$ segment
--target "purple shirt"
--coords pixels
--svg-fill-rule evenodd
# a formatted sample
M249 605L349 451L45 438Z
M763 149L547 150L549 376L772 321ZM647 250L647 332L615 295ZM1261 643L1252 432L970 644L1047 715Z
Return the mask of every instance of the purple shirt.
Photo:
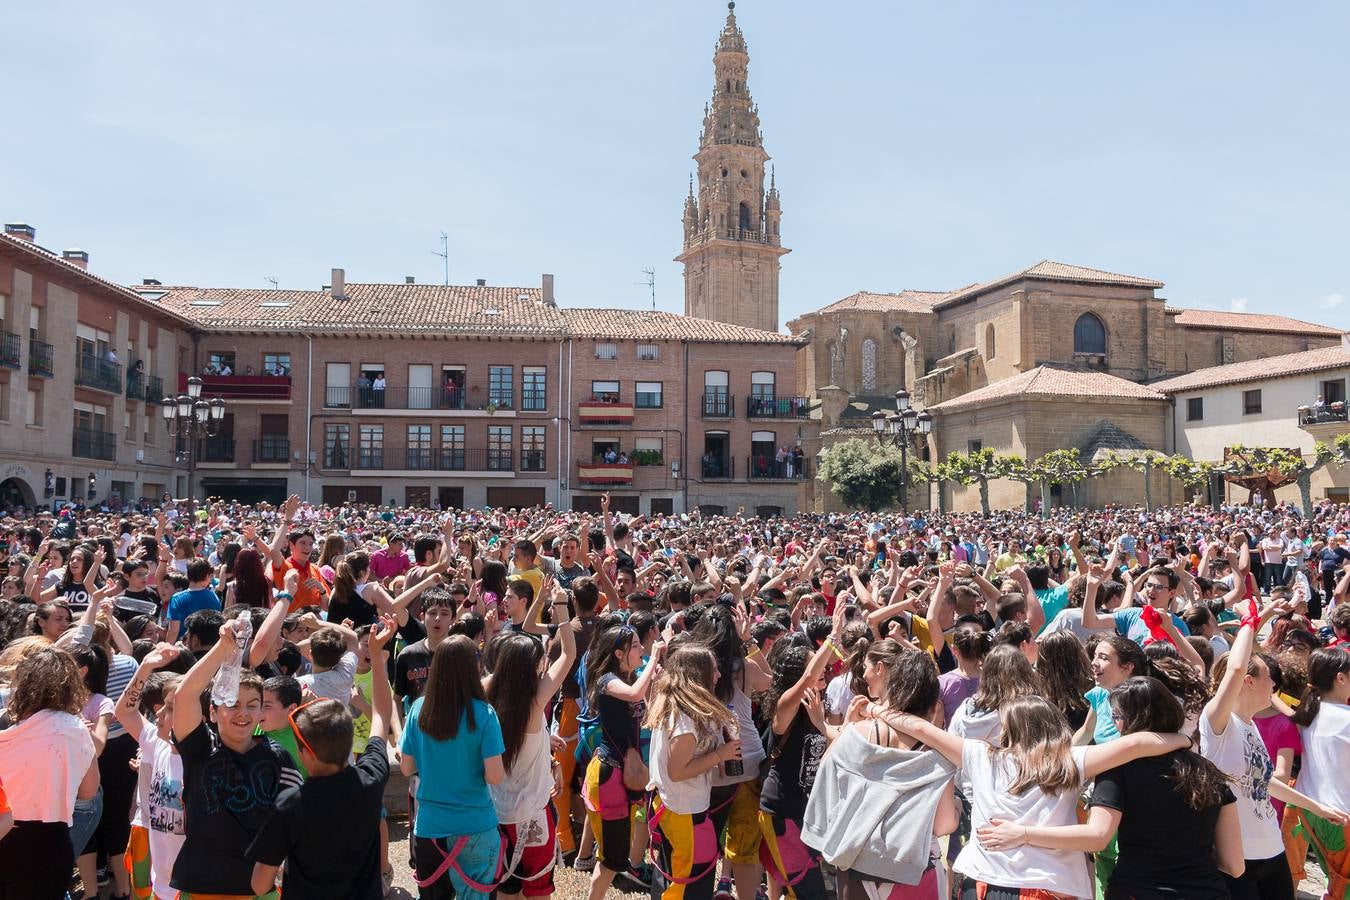
M956 669L942 674L939 678L940 695L944 710L944 724L949 726L956 710L966 699L972 696L978 689L980 682L980 676L969 677L963 674L960 670Z
M386 547L372 554L370 560L370 570L373 577L379 580L391 578L404 573L411 567L411 562L405 552L391 553Z

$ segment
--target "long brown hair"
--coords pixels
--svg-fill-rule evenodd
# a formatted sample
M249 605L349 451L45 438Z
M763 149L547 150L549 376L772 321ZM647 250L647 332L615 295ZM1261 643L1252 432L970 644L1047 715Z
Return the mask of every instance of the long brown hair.
M646 728L673 731L680 716L688 715L700 735L715 733L719 728L732 724L734 720L727 706L714 695L713 686L718 667L717 658L709 648L693 640L678 641L663 663L663 672L653 685L644 724Z
M1044 690L1042 681L1019 648L1010 644L999 644L994 647L984 659L980 685L971 701L976 711L999 712L1012 700L1021 697L1041 694Z
M1163 683L1152 677L1136 676L1127 679L1111 691L1109 698L1113 713L1119 717L1118 729L1121 735L1144 731L1178 733L1185 724L1186 714L1180 701ZM1211 761L1189 750L1169 754L1173 760L1170 779L1190 809L1201 810L1220 805L1223 801L1223 787L1227 779Z
M1082 644L1072 631L1059 631L1046 636L1039 643L1039 651L1036 669L1044 684L1046 698L1068 717L1087 713L1088 705L1084 695L1094 684L1089 660Z
M450 740L457 736L461 718L465 718L469 732L477 729L472 700L486 701L480 678L476 645L464 635L451 635L438 645L434 652L417 722L418 726L426 736L435 740Z
M234 582L234 602L240 604L260 608L270 607L272 595L272 587L267 578L261 556L252 547L243 547L236 555L233 568Z
M370 566L370 555L364 551L355 551L348 554L338 561L335 568L335 576L333 584L333 596L344 600L354 593L357 580L363 572L368 571Z
M1021 796L1032 788L1038 788L1045 793L1052 795L1078 790L1081 785L1081 776L1071 754L1072 733L1063 714L1043 697L1035 694L1013 698L1002 708L1003 730L1000 745L991 751L997 763L1011 757L1017 774L1008 788L1010 795ZM1010 647L1020 658L1021 652ZM984 681L989 681L987 668Z
M491 667L492 677L485 699L496 710L503 737L503 761L505 769L509 772L523 744L533 717L537 718L535 711L535 700L540 679L539 664L544 654L543 644L529 634L501 632L488 643L487 652L492 658Z
M1295 724L1306 727L1312 724L1319 713L1323 694L1328 693L1333 689L1336 677L1343 673L1350 675L1350 653L1338 648L1318 649L1311 654L1308 661L1308 684L1300 704L1293 717Z
M14 721L19 722L40 711L49 710L78 714L88 698L88 691L73 656L53 646L35 648L23 657L15 668L8 708Z

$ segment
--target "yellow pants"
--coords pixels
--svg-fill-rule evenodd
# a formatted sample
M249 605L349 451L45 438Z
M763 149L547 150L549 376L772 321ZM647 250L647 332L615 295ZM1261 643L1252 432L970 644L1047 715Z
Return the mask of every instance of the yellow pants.
M557 733L564 740L564 748L554 753L553 758L560 765L562 786L554 801L557 818L558 845L561 852L570 854L575 848L575 840L572 827L571 808L573 797L572 782L575 772L579 725L577 720L579 709L576 699L564 698L559 709Z

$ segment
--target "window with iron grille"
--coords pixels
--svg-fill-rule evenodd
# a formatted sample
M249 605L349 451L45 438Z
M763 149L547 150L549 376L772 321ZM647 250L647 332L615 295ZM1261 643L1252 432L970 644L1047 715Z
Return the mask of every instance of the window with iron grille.
M597 343L595 346L595 355L597 359L606 360L616 360L618 355L618 345L615 343Z
M523 367L522 372L522 400L521 409L528 411L544 411L547 407L546 376L546 367Z
M495 471L510 471L512 467L512 450L513 430L511 426L488 426L487 469Z
M358 466L362 468L383 468L383 460L384 426L381 424L360 426L359 439Z
M525 471L544 471L546 467L545 444L545 428L541 426L524 426L521 430L521 453L520 470Z
M1259 388L1254 390L1247 390L1243 392L1243 411L1244 415L1258 414L1262 412L1262 392Z
M514 366L491 366L489 370L489 403L495 404L497 408L509 409L514 408L513 395L513 378Z
M650 343L640 343L636 345L636 359L640 361L654 361L659 359L659 345Z

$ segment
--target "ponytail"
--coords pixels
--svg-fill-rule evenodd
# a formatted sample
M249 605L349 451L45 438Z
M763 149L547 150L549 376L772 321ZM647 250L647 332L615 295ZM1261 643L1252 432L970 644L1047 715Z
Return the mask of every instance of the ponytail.
M339 560L336 567L332 596L344 599L354 593L358 574L368 570L370 562L369 555L363 551L358 551L347 555Z
M1350 654L1340 649L1318 649L1311 654L1308 661L1308 685L1292 718L1293 722L1300 727L1308 727L1314 722L1320 710L1322 696L1332 690L1337 676L1341 674L1350 675Z

